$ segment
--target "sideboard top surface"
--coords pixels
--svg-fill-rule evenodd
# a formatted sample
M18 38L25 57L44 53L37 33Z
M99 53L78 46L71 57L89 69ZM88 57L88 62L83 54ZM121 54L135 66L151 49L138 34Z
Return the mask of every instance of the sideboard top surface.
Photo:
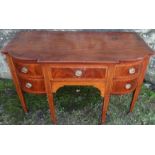
M28 60L35 60L39 62L47 62L54 63L58 62L67 63L71 62L76 63L102 63L109 62L132 61L139 60L143 58L148 55L153 55L153 52L146 44L136 33L130 32L64 32L34 31L28 32L19 32L11 42L3 49L3 53L9 54L15 58L19 59Z

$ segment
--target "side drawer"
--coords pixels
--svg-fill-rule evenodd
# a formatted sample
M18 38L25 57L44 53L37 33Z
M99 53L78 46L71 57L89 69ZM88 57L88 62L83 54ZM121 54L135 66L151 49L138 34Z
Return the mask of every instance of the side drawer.
M127 64L125 63L117 65L116 66L115 71L114 78L128 78L137 77L139 74L141 70L142 64L141 62L136 62L132 63L127 63Z
M21 62L14 61L14 64L16 68L18 74L19 74L26 77L43 77L43 75L41 67L39 64L31 63L33 64L29 63Z
M19 78L22 90L26 92L31 93L40 94L45 93L45 89L44 80L42 79L37 79L23 78Z
M114 80L113 83L112 90L112 94L124 94L132 92L136 87L137 85L137 79L133 79L135 80L128 80L124 81L120 80Z

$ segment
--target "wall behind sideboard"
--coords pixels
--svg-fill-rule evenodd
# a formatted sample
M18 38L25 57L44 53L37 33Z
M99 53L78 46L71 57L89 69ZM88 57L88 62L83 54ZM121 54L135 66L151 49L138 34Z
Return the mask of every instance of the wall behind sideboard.
M14 37L17 32L22 31L32 31L30 30L21 30L15 29L17 30L9 29L10 30L4 29L0 29L0 78L6 78L10 79L11 77L8 66L6 62L5 55L4 57L1 53L1 49ZM102 29L104 30L98 29L100 30L92 30L95 31L128 31L126 32L132 31L137 32L145 41L155 52L155 29L122 29L116 30L112 29L106 30L108 29ZM155 84L155 57L152 57L150 61L150 63L148 67L146 77L145 76L146 81L150 82L154 84ZM50 31L58 31L55 29L53 30L47 30ZM76 31L77 30L73 30L71 31ZM63 30L61 31L65 31L67 30ZM82 31L84 30L79 30ZM68 30L70 31L72 30Z

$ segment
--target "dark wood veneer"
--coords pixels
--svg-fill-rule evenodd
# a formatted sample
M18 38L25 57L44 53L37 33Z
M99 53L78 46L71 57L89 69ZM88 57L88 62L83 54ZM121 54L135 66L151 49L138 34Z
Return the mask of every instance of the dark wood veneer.
M24 76L35 77L42 77L43 79L43 74L41 69L41 65L34 63L24 63L16 61L14 61L14 64L17 70L18 74L20 74ZM22 70L23 67L26 67L28 69L27 73L23 73Z
M21 32L4 48L3 52L11 55L15 58L22 60L37 60L38 62L63 63L63 62L68 63L98 63L128 61L132 61L136 60L141 59L146 56L152 54L151 50L137 34L131 32L125 33L127 32L58 32L36 31L31 32Z
M60 32L35 31L30 32L20 32L15 37L3 50L6 55L16 88L22 105L25 112L27 112L27 108L23 93L24 92L40 94L46 93L47 95L52 122L56 123L56 117L52 93L56 92L59 88L65 85L74 85L93 86L99 89L104 99L102 111L102 123L104 123L106 119L106 113L108 109L110 94L125 94L134 91L133 98L130 108L130 113L133 109L141 88L149 60L149 56L154 55L152 51L137 34L133 33L119 32Z
M116 66L115 73L114 77L117 78L129 78L130 77L131 78L137 76L138 76L138 75L140 72L142 68L142 61L138 62L134 62L130 63L132 62L128 63L124 64L124 63L117 65ZM132 67L133 68L135 69L135 73L134 74L130 74L129 71Z
M106 68L98 68L100 69L96 68L52 68L51 73L52 71L52 78L74 78L74 79L78 78L82 79L80 78L100 78L104 79L106 74ZM82 74L82 75L78 77L75 75L77 70L78 71L80 70Z
M45 90L44 79L39 79L25 78L19 77L22 90L29 93L40 94L44 94L47 92ZM31 88L27 88L26 85L27 83L31 83L32 85L32 87Z
M135 80L124 80L126 81L118 80L114 80L113 83L112 90L112 94L124 94L131 93L131 91L132 91L136 88L137 84L137 79L133 79ZM131 88L127 89L125 88L126 84L131 84L132 85Z

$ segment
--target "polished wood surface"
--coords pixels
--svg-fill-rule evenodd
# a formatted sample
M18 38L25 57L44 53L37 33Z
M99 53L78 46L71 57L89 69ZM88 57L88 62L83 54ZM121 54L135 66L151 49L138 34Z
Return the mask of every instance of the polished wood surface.
M82 79L80 78L105 78L106 70L107 69L101 68L102 69L92 68L52 68L51 73L52 71L52 78L74 78L74 79L78 78ZM80 76L76 75L79 71L81 75Z
M18 74L22 75L23 76L28 76L33 78L34 77L39 77L37 78L41 77L40 78L42 77L43 79L43 74L41 69L41 65L30 63L26 63L15 61L14 60L14 64L17 70ZM22 72L23 67L24 68L27 68L27 72Z
M23 91L30 93L39 94L43 94L47 92L45 92L44 79L39 79L25 78L20 78L20 84ZM30 83L31 85L31 87L26 86Z
M7 59L12 76L13 80L13 81L15 85L17 93L21 102L21 104L23 108L24 112L28 112L28 110L25 99L24 95L22 91L21 84L20 86L20 81L17 74L16 69L13 62L12 57L11 58L8 54L7 57Z
M135 89L137 85L137 79L133 79L135 80L124 80L126 81L118 80L114 80L113 83L112 90L112 94L124 94L129 93ZM131 87L130 88L126 88L127 85L131 85Z
M47 95L48 102L50 110L51 119L55 125L57 120L56 121L56 117L54 105L54 100L52 92L53 94L53 85L50 81L50 79L49 72L50 74L49 67L46 65L43 66L44 79L45 83L45 87Z
M36 31L31 32L22 32L17 35L3 50L7 57L10 68L20 101L25 112L27 112L26 102L25 101L23 92L39 94L46 94L47 96L52 121L56 124L57 121L54 104L53 95L58 89L64 86L71 86L75 85L82 86L93 86L99 89L102 97L104 97L102 109L102 123L105 123L106 119L106 114L108 110L110 98L111 94L125 94L133 92L133 97L130 108L130 113L133 109L141 89L150 56L154 54L150 49L138 35L134 33L116 32L108 32L104 33L100 32L58 32Z
M123 63L118 65L116 65L114 77L117 78L124 78L122 79L127 78L133 78L138 76L141 71L142 67L142 61L138 61L138 62L127 63ZM135 69L135 73L131 74L130 72L130 68L131 69L133 68Z
M138 83L133 95L133 97L130 107L130 112L132 112L135 105L135 103L138 98L138 96L140 92L142 85L145 75L145 73L147 69L147 65L149 61L149 58L147 57L145 58L144 58L142 66L142 70L139 76Z
M11 55L15 58L26 60L37 60L37 62L47 62L54 63L52 62L61 63L74 63L78 62L83 63L98 63L128 61L132 61L142 59L146 56L152 54L152 51L136 33L128 32L58 32L36 31L31 32L21 32L4 48L3 52Z
M113 80L113 76L115 68L115 66L110 64L108 67L107 75L105 85L104 95L104 99L102 109L102 123L105 123L106 119L106 115L108 108L110 98L112 86Z

